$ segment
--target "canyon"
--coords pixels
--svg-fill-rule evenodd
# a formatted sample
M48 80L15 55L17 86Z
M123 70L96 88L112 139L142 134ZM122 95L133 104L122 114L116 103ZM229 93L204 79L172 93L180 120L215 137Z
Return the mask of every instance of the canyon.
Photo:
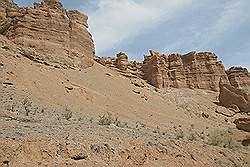
M223 64L215 53L209 52L191 52L186 54L170 53L165 53L149 50L149 55L144 55L144 61L131 61L126 53L122 52L106 57L96 56L94 42L92 36L88 29L88 17L84 14L74 10L66 10L61 2L54 0L44 0L29 7L19 7L11 0L0 0L0 153L0 166L20 167L49 166L132 166L176 166L198 167L202 166L215 167L233 167L237 166L248 167L250 163L250 143L249 124L250 102L250 75L247 68L239 67L232 67L226 70Z

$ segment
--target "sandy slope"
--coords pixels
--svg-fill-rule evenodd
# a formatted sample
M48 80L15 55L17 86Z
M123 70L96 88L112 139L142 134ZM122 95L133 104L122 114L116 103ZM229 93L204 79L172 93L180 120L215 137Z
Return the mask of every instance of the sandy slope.
M172 89L157 91L150 85L144 88L137 87L131 83L130 79L123 77L119 73L96 63L93 67L84 70L60 69L36 63L22 56L13 48L6 49L0 48L0 55L0 93L0 126L1 130L0 137L0 164L12 166L55 166L134 166L138 165L151 166L248 166L249 148L233 149L207 145L208 134L217 130L226 130L235 135L239 133L232 122L236 118L241 116L226 117L215 112L218 107L216 103L218 94L212 91L184 89ZM109 111L114 117L118 117L121 123L120 127L114 125L108 126L98 126L99 116ZM72 112L72 116L67 121L64 115ZM75 160L74 156L80 154L84 156L79 160ZM196 136L194 141L189 139L192 134ZM246 135L241 133L238 135Z

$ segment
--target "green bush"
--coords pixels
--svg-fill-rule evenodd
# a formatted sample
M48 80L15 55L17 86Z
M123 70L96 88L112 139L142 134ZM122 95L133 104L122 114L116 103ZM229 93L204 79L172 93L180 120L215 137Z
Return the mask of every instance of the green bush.
M226 148L231 148L231 149L235 148L239 148L240 146L240 144L234 140L231 134L227 131L216 131L209 134L208 143L209 145L218 146Z

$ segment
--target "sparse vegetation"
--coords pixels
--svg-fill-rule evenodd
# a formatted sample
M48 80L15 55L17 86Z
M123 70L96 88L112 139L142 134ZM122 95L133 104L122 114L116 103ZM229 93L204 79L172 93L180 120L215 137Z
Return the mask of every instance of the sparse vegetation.
M112 114L110 113L106 113L101 116L99 116L99 122L98 120L99 124L100 125L111 125L113 120Z
M126 122L124 123L123 123L120 121L119 121L118 117L114 117L111 113L108 112L100 116L99 117L98 124L101 125L105 125L103 126L108 125L108 126L112 124L113 124L118 127L125 128L129 127L128 126Z
M73 114L71 110L66 106L65 109L65 114L63 114L63 115L66 120L70 120L72 118Z
M177 140L182 139L184 138L184 134L183 130L178 130L176 133L176 138Z
M231 134L226 131L216 131L210 134L209 135L208 144L215 146L218 146L226 148L231 148L231 149L235 148L239 148L240 146L240 144L238 143L233 139Z
M24 107L25 111L25 115L28 116L29 116L29 114L31 111L31 109L30 109L32 105L32 102L27 98L25 98L22 103L22 104Z
M190 127L189 132L190 130L190 133L187 138L189 141L197 141L200 136L195 130L194 125L195 124L191 124Z
M191 133L188 137L188 140L191 141L197 141L198 139L197 140L197 135L195 133Z
M145 128L147 126L145 124L140 122L136 122L136 128Z

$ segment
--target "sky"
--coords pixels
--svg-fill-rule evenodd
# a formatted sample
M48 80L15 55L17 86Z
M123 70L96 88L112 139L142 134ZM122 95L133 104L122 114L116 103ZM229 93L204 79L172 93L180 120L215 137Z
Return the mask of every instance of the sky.
M89 17L89 29L94 38L97 56L110 56L114 57L120 51L127 53L131 60L143 60L143 56L148 54L148 50L152 49L164 53L179 53L183 54L192 51L210 51L216 53L227 68L231 66L242 66L246 67L250 70L250 0L61 0L66 9L76 9L88 15ZM20 6L29 6L40 0L13 0Z

